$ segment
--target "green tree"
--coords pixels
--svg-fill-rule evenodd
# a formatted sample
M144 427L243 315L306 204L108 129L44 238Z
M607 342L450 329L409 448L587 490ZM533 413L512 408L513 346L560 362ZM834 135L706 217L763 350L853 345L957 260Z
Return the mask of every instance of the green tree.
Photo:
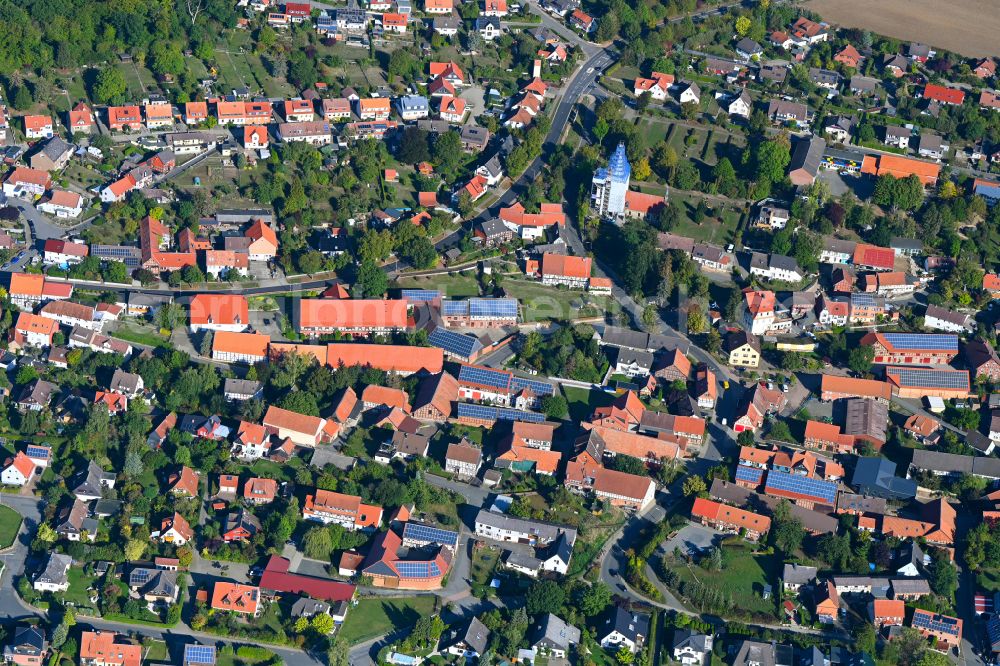
M558 420L565 419L568 415L568 405L566 399L561 395L555 394L543 398L541 402L541 411L545 414L547 419L554 420Z
M107 66L100 71L96 78L93 92L96 102L103 104L113 104L120 103L124 100L127 89L127 84L124 75L117 67L111 66Z
M565 601L565 591L558 582L551 580L541 580L532 584L525 597L525 607L529 615L535 615L549 613L559 613Z
M384 295L388 287L388 279L385 273L373 261L367 261L362 263L358 270L357 283L361 288L362 292L365 297L378 297Z
M707 492L707 486L705 481L701 476L691 475L684 480L682 487L682 493L687 497L701 494Z
M848 357L848 367L853 371L859 374L867 374L871 371L874 360L874 348L869 345L858 345L850 350Z
M303 549L306 556L313 559L328 560L333 549L330 530L325 527L313 527L308 530L303 538Z

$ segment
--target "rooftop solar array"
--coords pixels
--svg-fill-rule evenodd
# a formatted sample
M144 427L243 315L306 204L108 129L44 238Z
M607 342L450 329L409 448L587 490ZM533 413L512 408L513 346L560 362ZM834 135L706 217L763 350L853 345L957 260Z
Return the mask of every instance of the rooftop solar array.
M764 473L764 470L757 468L744 465L738 465L736 471L735 480L749 483L758 484L760 483Z
M923 334L901 333L883 333L884 338L895 348L900 349L953 351L957 353L958 349L958 336L949 334Z
M459 371L458 379L460 383L474 384L487 387L491 387L506 391L510 391L512 374L506 371L496 370L481 366L467 365L462 365Z
M518 300L511 298L500 298L492 299L474 298L469 300L469 313L471 317L491 318L516 319L518 314Z
M914 615L912 625L917 627L958 636L960 632L958 619L951 617L923 612L917 611Z
M541 396L545 396L554 394L554 387L548 383L514 376L512 380L512 390L517 391L524 389L530 389L536 395Z
M185 646L184 659L184 664L216 664L216 648L213 646L190 644Z
M140 568L138 569L134 569L130 574L129 580L131 586L140 585L144 585L150 581L151 573L148 569Z
M451 331L442 327L438 327L428 335L428 341L432 346L437 347L448 353L464 359L470 359L474 354L482 349L482 345L479 340L471 336Z
M400 297L411 302L426 302L435 300L441 297L441 292L437 290L415 289L402 289Z
M29 444L26 448L26 455L30 458L48 458L50 454L50 448Z
M458 403L457 408L458 418L468 418L492 421L516 421L534 423L542 423L545 419L544 415L540 413L468 403Z
M769 494L791 494L820 503L831 505L835 504L838 488L837 483L776 471L772 471L767 474L765 492Z
M850 294L850 300L852 304L857 305L873 307L876 305L876 299L875 295L869 293L855 292Z
M396 561L395 565L401 577L406 578L429 578L439 576L441 573L439 568L435 562L421 561L415 561L411 562L405 561Z
M403 532L403 539L423 543L433 543L453 547L457 544L459 533L452 531L443 529L419 523L411 522L407 522L404 527Z
M469 309L468 301L452 300L446 300L441 302L441 311L443 316L463 316L468 315Z
M893 366L886 369L887 376L891 375L898 381L899 385L905 387L951 389L957 389L970 390L969 372L964 370L936 369L910 368Z

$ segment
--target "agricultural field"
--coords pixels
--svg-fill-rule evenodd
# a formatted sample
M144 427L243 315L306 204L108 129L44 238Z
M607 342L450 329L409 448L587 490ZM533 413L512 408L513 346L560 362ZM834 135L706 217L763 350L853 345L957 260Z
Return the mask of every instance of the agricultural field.
M938 0L881 0L875 12L872 3L865 0L811 0L805 4L806 8L819 14L829 22L847 27L862 28L904 40L912 40L948 49L969 57L1000 56L1000 42L995 38L1000 31L1000 15L994 0L953 0L946 5L948 11L942 12L942 3Z

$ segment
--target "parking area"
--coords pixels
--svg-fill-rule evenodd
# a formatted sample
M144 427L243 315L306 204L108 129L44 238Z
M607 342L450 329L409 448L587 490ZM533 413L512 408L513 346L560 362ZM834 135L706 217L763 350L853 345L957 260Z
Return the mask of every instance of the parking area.
M684 527L664 543L662 550L667 553L673 552L676 547L684 554L696 554L706 551L724 538L725 534L704 526L692 523Z

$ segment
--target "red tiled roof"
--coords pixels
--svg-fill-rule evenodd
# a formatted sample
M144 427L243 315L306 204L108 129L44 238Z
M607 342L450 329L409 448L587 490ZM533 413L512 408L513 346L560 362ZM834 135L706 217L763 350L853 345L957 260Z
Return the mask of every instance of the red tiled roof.
M203 325L210 324L223 325L239 323L249 324L249 314L248 301L244 296L236 295L212 294L198 294L191 299L189 311L191 325Z
M923 98L937 101L949 104L960 105L964 102L965 96L965 92L961 90L934 84L927 84L924 89L923 94Z

